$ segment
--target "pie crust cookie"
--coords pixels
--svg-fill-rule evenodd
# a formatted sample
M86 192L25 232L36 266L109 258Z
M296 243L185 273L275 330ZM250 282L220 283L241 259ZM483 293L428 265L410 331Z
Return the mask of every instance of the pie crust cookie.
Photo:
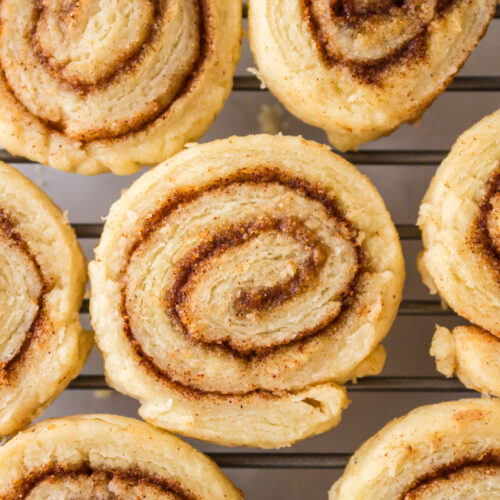
M500 363L498 355L500 351L500 110L476 124L459 138L435 175L421 205L418 223L422 230L424 250L419 256L418 265L425 282L433 293L438 293L451 308L476 326L458 327L451 332L439 326L433 341L431 353L436 358L439 371L450 377L455 372L468 387L500 396Z
M410 500L431 500L492 499L500 498L500 401L495 399L465 399L417 408L404 417L392 421L362 445L351 459L342 476L334 485L329 494L329 500L374 500L387 499Z
M262 79L289 111L306 122L325 130L331 143L339 150L351 150L366 142L389 134L403 123L417 121L434 99L444 91L485 32L494 13L498 0L249 0L249 23L251 47Z
M91 267L91 314L97 342L104 358L107 381L115 388L141 401L140 415L149 422L172 431L224 445L280 447L335 427L348 400L340 384L359 376L380 372L386 355L381 344L397 312L405 273L398 235L379 194L364 175L326 147L294 137L260 135L232 138L189 148L141 177L112 207Z
M231 90L234 70L240 54L242 0L109 0L105 2L98 0L3 0L0 6L0 107L0 144L10 152L59 169L88 175L104 172L127 174L137 171L142 165L155 165L179 151L185 143L196 140L204 134L222 107Z
M90 498L94 499L151 500L242 500L243 496L224 475L214 462L178 438L142 422L128 418L109 415L82 415L44 421L22 432L0 448L0 497L5 500L23 499L31 500Z

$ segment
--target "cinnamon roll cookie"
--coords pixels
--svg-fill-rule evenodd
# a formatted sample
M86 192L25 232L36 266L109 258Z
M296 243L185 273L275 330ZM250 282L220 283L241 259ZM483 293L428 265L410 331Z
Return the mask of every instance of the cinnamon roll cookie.
M129 174L144 165L156 165L181 149L186 142L197 140L209 127L231 90L234 69L240 54L242 0L107 0L3 0L0 6L0 107L0 144L11 152L65 171L92 174L111 171L118 174Z
M484 33L494 13L498 0L290 0L250 0L249 21L251 46L261 76L270 89L289 110L303 120L326 131L331 143L341 150L355 149L361 144L388 134L404 122L417 120L434 99L446 88Z
M500 363L497 355L500 349L500 145L500 110L484 119L462 135L438 170L422 202L418 223L422 229L424 249L419 258L419 267L425 282L434 293L438 293L457 313L479 327L460 327L452 332L439 328L434 339L431 353L437 358L439 370L450 377L455 369L459 377L469 387L500 395Z
M336 482L330 492L329 500L378 500L382 499L423 500L495 499L500 498L500 400L465 399L456 401L425 406L412 411L407 415L391 422L361 446L351 459L341 479Z
M85 415L49 420L36 425L19 434L0 448L0 498L5 500L24 499L32 500L89 498L94 499L119 499L218 500L243 500L243 495L231 483L210 459L176 437L133 419L108 415Z
M386 354L380 344L397 313L405 271L398 236L377 190L351 164L330 152L328 148L299 138L261 135L223 140L185 150L136 181L112 208L90 269L92 287L91 315L109 384L141 401L140 415L148 421L172 431L221 444L257 446L267 448L284 446L337 425L347 401L342 383L355 377L380 372Z
M35 419L80 371L92 346L92 335L83 332L79 320L79 312L86 280L86 262L73 232L63 214L41 190L12 167L0 162L0 437L17 431Z

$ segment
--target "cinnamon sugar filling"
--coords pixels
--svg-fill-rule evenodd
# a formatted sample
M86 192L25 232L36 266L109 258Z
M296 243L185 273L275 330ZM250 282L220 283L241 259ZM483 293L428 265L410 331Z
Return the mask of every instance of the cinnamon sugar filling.
M298 217L262 217L222 228L207 237L201 236L198 246L188 251L176 266L175 279L164 301L165 310L178 330L192 343L200 343L216 355L233 356L251 363L254 359L262 359L284 348L294 346L299 350L318 335L326 334L325 330L339 320L352 305L361 273L367 269L363 252L357 241L358 234L341 212L334 198L325 191L301 179L272 168L259 167L254 169L246 169L198 188L180 190L173 194L166 203L145 220L137 238L130 248L126 264L121 273L122 291L121 311L124 323L124 331L141 364L158 378L189 393L202 394L212 392L190 386L174 380L167 369L159 367L151 357L147 355L134 332L127 304L132 298L127 295L127 269L134 254L142 252L142 248L167 221L174 211L197 201L204 194L239 185L279 185L307 199L320 203L329 218L339 230L341 238L349 243L354 250L356 263L352 278L342 292L340 308L317 323L298 330L292 339L260 347L239 343L230 337L214 340L207 337L204 332L193 327L190 312L193 290L214 265L214 260L245 245L257 238L268 233L279 234L299 244L304 256L289 277L271 285L240 289L232 298L232 306L237 316L256 315L261 318L313 287L317 275L325 264L326 257L330 251ZM230 397L231 395L215 393Z
M110 55L114 63L105 68L97 67L91 72L70 71L73 60L61 60L52 53L50 44L44 43L44 33L50 33L53 24L74 37L85 28L89 21L85 12L89 2L71 1L57 12L52 12L51 6L41 0L33 0L35 4L34 12L26 39L37 65L44 69L51 83L55 82L63 94L72 93L83 98L102 92L113 87L119 88L127 76L140 71L140 65L150 51L154 51L156 46L161 42L162 32L170 21L168 17L168 2L157 0L146 0L151 6L151 15L144 33L141 33L138 40L131 40L126 48L118 49ZM73 130L72 122L76 118L52 118L48 111L40 111L38 103L34 104L26 101L25 88L18 89L18 77L14 80L8 76L12 65L8 60L1 74L7 89L20 107L35 117L49 129L79 141L83 144L95 141L120 139L145 130L169 110L174 103L188 93L201 77L204 64L210 53L214 40L212 17L207 0L195 0L197 18L192 21L196 28L197 36L189 48L195 50L194 56L185 63L181 60L179 67L169 81L164 94L151 96L150 101L142 104L140 109L132 109L127 119L120 118L119 123L115 125L111 116L108 123L105 122L80 131ZM49 103L49 110L57 103Z
M82 487L81 493L86 497L91 497L93 493L102 495L107 494L109 498L121 498L120 493L129 493L133 499L132 491L136 490L137 495L141 494L141 498L148 498L148 493L155 498L165 497L170 499L187 500L196 500L196 496L176 482L143 472L139 468L123 470L102 468L94 469L88 465L84 465L73 468L57 465L49 465L42 469L31 473L16 484L7 494L2 496L2 500L24 499L34 497L39 499L41 494L45 494L64 486L65 482L70 483L73 488Z
M487 184L485 193L479 205L479 213L475 222L475 228L471 240L471 244L474 251L480 252L485 255L489 263L496 273L498 282L500 285L500 168L490 178Z
M416 500L437 486L437 482L444 480L450 483L461 474L480 470L489 475L498 475L500 472L500 457L497 451L493 451L483 454L482 456L473 458L463 458L449 464L437 467L432 471L417 479L405 493L401 495L400 500Z
M8 360L0 363L0 386L4 383L9 383L10 378L13 374L17 363L27 356L30 344L35 338L40 336L47 328L47 321L44 303L44 295L49 292L51 287L49 282L45 277L36 259L32 254L27 243L23 238L16 230L16 224L8 215L4 210L0 208L0 236L3 236L9 243L17 248L27 258L35 272L37 280L40 285L40 291L36 299L38 309L35 317L26 332L23 342Z
M324 62L329 68L340 64L348 68L354 77L366 84L380 84L383 73L395 66L403 66L424 58L427 52L428 29L431 22L451 9L460 0L440 0L434 1L420 0L302 0L304 17ZM345 53L338 52L341 45ZM374 43L380 47L373 47Z

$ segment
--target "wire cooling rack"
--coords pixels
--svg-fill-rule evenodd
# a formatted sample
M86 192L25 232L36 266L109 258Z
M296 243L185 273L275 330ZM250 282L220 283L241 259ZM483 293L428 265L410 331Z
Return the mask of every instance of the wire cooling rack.
M275 469L343 469L352 454L344 453L237 452L208 453L220 467L228 468ZM356 383L349 383L345 386L349 392L423 392L472 393L455 378L447 379L443 377L379 377L364 377ZM378 149L340 154L355 165L376 165L437 166L449 152L444 150L382 150ZM449 92L500 92L500 76L457 76L446 91ZM439 300L403 300L398 311L398 316L456 316L452 310L443 308ZM103 375L80 375L69 385L69 389L86 390L109 389ZM234 80L233 91L243 91L266 92L260 81L255 76L236 76ZM87 223L72 224L79 239L99 239L104 224ZM417 226L406 224L396 225L401 240L420 240L421 234ZM0 150L0 160L9 163L33 163L23 157L10 155L6 150ZM85 298L80 313L89 313L89 301ZM495 11L494 19L500 19L500 4ZM245 5L243 14L246 18L247 12Z

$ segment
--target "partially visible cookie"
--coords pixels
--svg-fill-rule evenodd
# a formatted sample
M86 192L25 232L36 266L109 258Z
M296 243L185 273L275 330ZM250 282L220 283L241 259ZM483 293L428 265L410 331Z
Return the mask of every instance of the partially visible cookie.
M44 421L22 432L0 448L0 498L7 500L23 498L29 500L89 498L133 500L137 499L150 500L156 499L171 500L242 500L243 496L224 475L214 462L178 438L142 422L128 418L109 415L82 415Z
M500 401L496 399L465 399L420 407L389 423L361 446L351 458L341 478L330 489L329 500L376 500L387 499L410 500L435 500L500 499Z
M450 377L454 370L467 386L485 392L500 394L500 374L495 361L500 340L500 110L479 122L461 136L439 168L422 202L418 223L422 230L424 249L418 260L418 266L424 281L433 293L437 292L454 311L479 327L459 327L451 333L438 328L433 344L431 354L436 357L439 370Z
M249 28L251 45L260 76L275 95L291 112L306 122L326 130L331 143L340 150L356 149L361 144L388 134L405 122L416 121L437 96L444 91L485 32L495 11L497 0L414 0L410 1L294 0L249 0Z
M41 415L43 411L80 371L93 344L92 335L83 331L79 319L79 310L83 297L86 280L86 262L75 235L65 216L39 188L11 166L0 163L0 437L19 430Z

